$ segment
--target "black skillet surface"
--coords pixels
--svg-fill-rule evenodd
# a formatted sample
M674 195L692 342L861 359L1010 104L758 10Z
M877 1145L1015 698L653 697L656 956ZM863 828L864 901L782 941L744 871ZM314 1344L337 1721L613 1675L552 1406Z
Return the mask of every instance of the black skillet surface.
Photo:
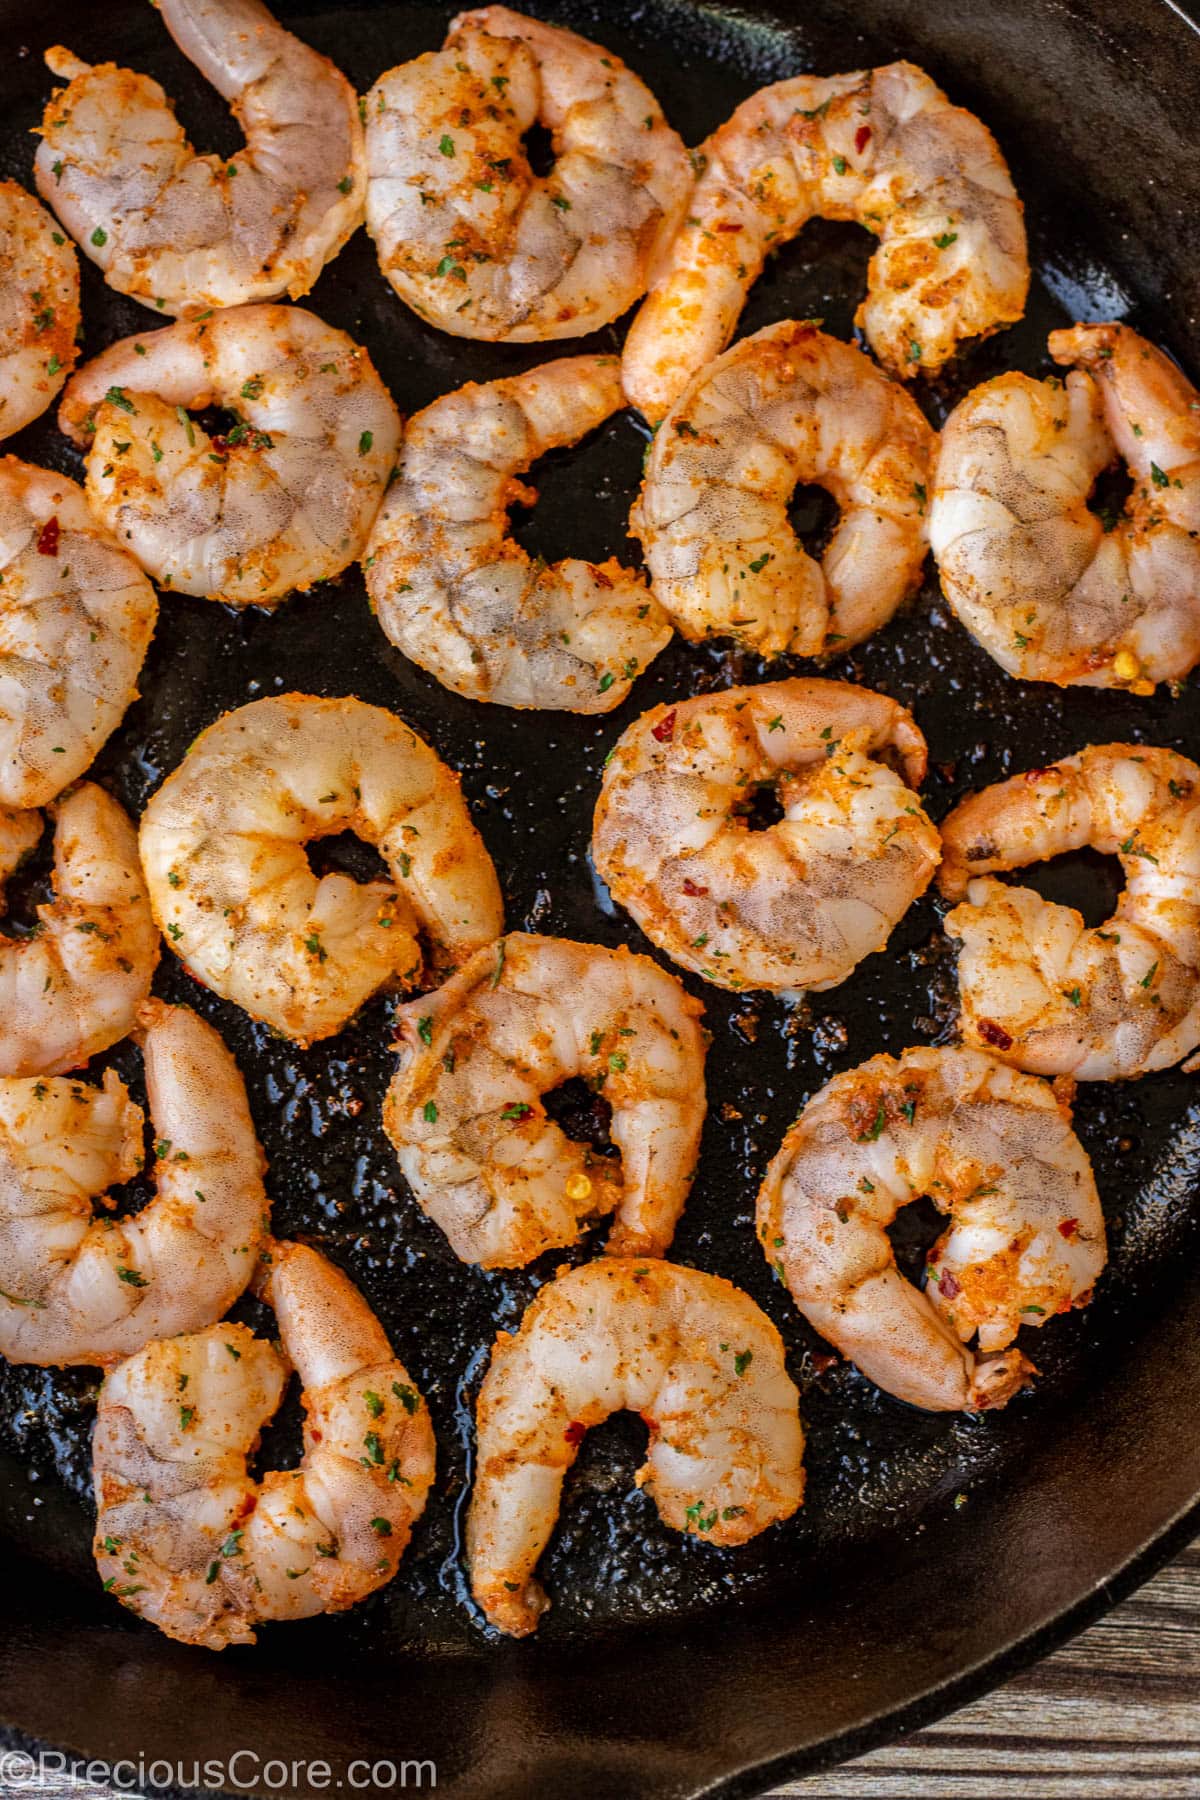
M191 1762L249 1747L260 1759L434 1758L441 1790L460 1797L745 1795L913 1725L994 1680L1096 1610L1194 1527L1200 1472L1194 1417L1200 1107L1180 1072L1079 1093L1076 1123L1094 1162L1111 1231L1111 1264L1090 1310L1026 1335L1042 1379L1001 1415L928 1417L881 1395L844 1363L832 1366L763 1262L750 1220L764 1162L801 1104L828 1076L880 1050L947 1040L953 1024L953 968L933 901L924 901L844 986L799 1008L688 984L707 1002L710 1110L700 1174L671 1254L742 1283L783 1329L809 1435L807 1503L797 1520L734 1552L668 1532L632 1482L643 1430L615 1419L585 1443L543 1571L555 1607L529 1644L497 1642L465 1600L459 1529L469 1477L470 1405L496 1326L512 1326L559 1256L516 1274L463 1268L411 1200L377 1123L389 1068L389 1001L379 998L335 1041L298 1053L196 986L166 953L157 987L215 1020L238 1055L269 1161L276 1230L323 1243L363 1286L430 1402L440 1443L440 1479L398 1580L351 1616L265 1631L258 1648L213 1657L168 1643L101 1596L89 1557L91 1372L0 1372L0 1719L13 1740L44 1739L92 1755L170 1759L136 1785L192 1786ZM1198 369L1194 216L1200 197L1198 38L1165 0L963 0L951 10L911 0L728 11L667 0L610 8L563 0L552 16L602 39L649 79L685 139L695 143L756 85L808 67L822 74L910 55L995 128L1026 203L1036 276L1027 319L914 391L936 424L967 387L1005 367L1044 371L1046 330L1072 317L1127 317ZM137 704L98 762L99 775L135 814L199 729L225 709L274 690L357 695L400 711L456 768L501 874L511 925L648 948L592 877L586 849L604 753L631 718L657 700L789 672L676 643L658 659L618 714L596 721L475 706L444 691L389 647L369 614L358 570L265 616L167 595ZM1026 686L1005 678L948 615L931 580L911 609L830 673L880 688L912 706L930 741L935 816L966 790L1096 740L1128 737L1200 751L1196 689L1148 699ZM30 181L33 127L50 84L39 55L53 37L93 61L114 56L161 79L200 145L231 152L237 141L225 111L142 4L34 6L3 0L6 104L0 130L2 173ZM323 275L308 305L364 342L406 414L459 383L534 365L544 351L462 343L428 330L390 294L362 232ZM635 556L623 532L645 445L640 422L628 413L536 471L543 498L518 533L544 555ZM742 328L814 314L848 337L870 245L855 227L816 223L774 262L753 293ZM431 5L283 6L282 15L365 90L380 71L442 41L447 13ZM84 267L85 354L153 320ZM1034 879L1099 920L1115 893L1115 870L1080 857ZM79 460L48 417L6 447L78 476ZM225 1785L307 1794L307 1776L260 1776L244 1761ZM916 1207L897 1234L910 1268L935 1231ZM273 1455L295 1454L294 1419L276 1430ZM137 1059L123 1049L112 1058L137 1087ZM819 531L823 509L799 507L800 523ZM617 328L579 347L617 347Z

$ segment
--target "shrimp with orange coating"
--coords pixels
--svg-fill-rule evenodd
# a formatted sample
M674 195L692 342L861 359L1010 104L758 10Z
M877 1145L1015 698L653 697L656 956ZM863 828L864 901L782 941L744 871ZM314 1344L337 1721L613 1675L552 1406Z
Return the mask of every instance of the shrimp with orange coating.
M798 1393L785 1368L783 1344L776 1328L749 1296L722 1278L667 1262L604 1258L561 1275L541 1288L515 1334L499 1333L477 1406L476 1474L467 1519L467 1550L472 1592L491 1624L508 1635L528 1635L550 1603L533 1572L557 1521L564 1478L587 1431L622 1408L639 1413L651 1431L647 1459L635 1479L651 1494L664 1524L718 1546L736 1546L795 1513L804 1495L803 1442Z
M879 1386L910 1404L933 1410L976 1410L1004 1405L1036 1372L1014 1343L1021 1325L1040 1326L1052 1316L1086 1303L1107 1259L1104 1218L1088 1158L1072 1128L1067 1100L1050 1085L971 1049L928 1049L879 1056L834 1078L806 1105L768 1169L757 1203L758 1232L764 1252L810 1323ZM923 1291L901 1276L887 1231L901 1206L927 1195L950 1222L927 1257Z
M0 440L12 435L40 416L54 400L77 357L77 336L81 321L79 272L75 251L40 204L14 181L0 181Z

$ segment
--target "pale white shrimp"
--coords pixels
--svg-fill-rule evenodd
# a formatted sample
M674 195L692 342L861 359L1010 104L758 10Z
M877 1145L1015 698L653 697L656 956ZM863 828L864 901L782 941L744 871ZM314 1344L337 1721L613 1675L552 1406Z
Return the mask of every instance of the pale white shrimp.
M647 1460L634 1479L649 1491L665 1524L719 1546L737 1546L796 1512L804 1496L803 1439L797 1391L785 1368L783 1344L776 1328L749 1296L719 1276L662 1262L604 1258L561 1275L541 1288L515 1335L499 1332L478 1401L476 1473L465 1534L473 1595L492 1625L511 1636L528 1635L550 1603L533 1572L558 1518L563 1480L587 1431L621 1409L638 1412L650 1430Z
M518 342L581 336L619 317L643 292L680 223L693 180L687 153L645 84L605 49L568 31L496 5L461 14L453 21L445 46L381 75L366 100L367 228L376 242L383 273L399 296L423 318L456 336ZM536 122L551 132L556 162L546 177L533 176L521 138Z
M753 334L701 371L685 389L656 433L629 528L643 546L655 596L687 639L731 634L762 656L828 654L846 649L885 624L919 582L927 548L923 513L935 437L913 399L853 347L820 333L813 324L786 321ZM813 561L796 538L786 511L794 489L799 482L819 482L837 502L842 514L822 561Z
M1049 767L1036 768L966 798L941 825L945 853L939 882L946 897L962 902L946 917L945 928L961 945L958 968L963 1034L1024 1069L1091 1080L1129 1078L1175 1064L1200 1045L1200 766L1165 748L1134 744L1092 746ZM1089 930L1076 910L991 878L992 872L1015 869L1086 846L1120 859L1126 883L1111 921Z
M138 677L155 627L158 603L153 589L136 563L92 516L82 490L67 477L6 456L0 460L0 805L23 808L45 805L86 770L137 694Z
M101 1088L61 1077L0 1080L0 1353L14 1361L42 1364L107 1364L132 1353L151 1340L201 1328L224 1314L252 1276L268 1217L261 1156L238 1067L215 1030L187 1008L148 1001L141 1014L147 1096L154 1133L155 1196L136 1216L95 1215L94 1198L143 1167L143 1115L114 1071L107 1071Z
M59 45L45 53L50 70L70 83L55 92L45 111L34 171L40 193L113 288L174 317L281 295L303 296L363 219L366 177L363 133L355 92L334 65L281 27L259 0L154 0L178 48L228 102L245 135L244 146L230 157L194 152L163 89L151 78L108 62L92 67Z
M672 629L640 578L612 559L598 566L573 558L550 566L534 561L508 534L508 508L515 501L531 504L537 493L515 479L548 450L575 442L625 404L615 356L562 358L520 375L481 385L472 383L437 400L407 424L396 480L389 488L368 544L364 567L370 601L390 641L449 688L472 699L507 705L591 713L611 710L626 698L633 678L668 642Z
M701 170L685 221L627 337L623 363L626 392L652 423L663 416L695 373L729 344L750 287L772 253L816 216L856 221L880 239L868 270L868 293L855 318L881 362L899 377L940 369L964 339L989 334L1022 316L1030 277L1022 208L995 139L978 118L951 103L929 77L911 63L900 62L826 79L804 74L764 88L745 101L696 153Z
M439 990L398 1010L400 1066L384 1102L384 1126L418 1202L443 1230L459 1258L486 1267L520 1267L549 1248L574 1244L589 1223L615 1210L609 1254L662 1256L669 1245L695 1170L705 1111L703 1009L674 978L645 956L565 939L514 933L479 951ZM611 1137L619 1157L608 1157L565 1135L541 1104L544 1094L579 1076L611 1107Z
M275 1312L283 1354L241 1324L224 1324L147 1346L108 1374L101 1389L93 1451L97 1514L94 1554L107 1592L172 1638L214 1650L255 1641L256 1624L348 1609L393 1578L435 1476L435 1442L426 1407L365 1299L342 1272L307 1245L271 1244L264 1293ZM289 1363L299 1376L306 1416L300 1467L252 1478L247 1462L286 1388Z
M936 466L929 534L947 601L971 633L1009 674L1066 685L1125 687L1147 695L1157 682L1184 677L1200 659L1200 392L1165 355L1125 325L1079 325L1050 334L1049 350L1059 364L1078 365L1064 380L1036 381L1020 373L1004 374L970 392L946 421ZM1086 503L1097 476L1120 456L1135 485L1121 518L1108 531Z
M1037 1371L1012 1344L1021 1325L1043 1325L1050 1316L1085 1304L1107 1258L1104 1220L1088 1157L1072 1129L1069 1103L1049 1085L971 1049L915 1049L897 1059L883 1054L835 1077L805 1107L769 1168L758 1198L758 1231L764 1252L810 1323L880 1387L913 1405L934 1410L976 1410L1005 1404ZM901 1207L923 1196L930 1198L950 1223L927 1257L923 1292L900 1275L886 1230Z
M98 786L86 782L54 806L54 899L38 908L38 929L26 938L0 937L0 1076L56 1074L76 1068L128 1035L148 994L161 946L139 860L135 830L120 805ZM39 813L0 811L0 886L41 838L42 822Z
M0 439L10 436L40 416L53 401L77 358L77 336L81 322L79 273L76 252L39 203L16 182L0 180Z
M908 711L886 696L842 682L797 678L660 705L633 722L609 755L596 808L592 847L595 864L615 900L627 909L647 936L675 962L723 988L826 989L844 980L864 957L883 948L895 924L926 888L939 861L939 839L914 790L926 771L926 742ZM748 815L758 791L776 789L785 816L765 829L753 830Z
M461 795L458 778L401 719L353 698L327 699L291 694L259 700L222 716L196 739L184 760L152 797L141 820L140 848L155 917L176 953L198 979L283 1034L303 1044L338 1031L369 996L386 983L413 986L427 964L417 932L429 934L431 966L451 964L495 937L504 925L496 872ZM305 843L347 830L379 849L390 876L361 884L338 871L316 877L305 856Z
M68 384L59 413L60 427L86 451L88 497L93 509L160 586L237 605L266 605L342 572L361 552L391 473L400 436L400 418L366 351L345 334L300 307L256 304L124 339L81 368ZM213 405L229 409L236 421L225 435L210 436L188 410Z

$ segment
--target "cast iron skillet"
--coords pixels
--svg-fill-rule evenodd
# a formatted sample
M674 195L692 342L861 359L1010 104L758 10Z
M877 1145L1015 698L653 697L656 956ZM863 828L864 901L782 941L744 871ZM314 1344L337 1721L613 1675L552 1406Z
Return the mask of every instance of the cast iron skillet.
M733 1553L667 1532L632 1483L642 1429L623 1417L590 1436L543 1570L555 1604L536 1639L520 1645L490 1639L464 1599L458 1523L469 1477L470 1405L496 1325L511 1325L559 1257L510 1276L463 1268L412 1203L376 1123L390 1064L386 999L330 1044L299 1054L198 989L166 955L159 987L215 1018L239 1055L270 1164L277 1230L319 1240L361 1281L430 1402L441 1445L439 1484L397 1581L353 1616L267 1630L257 1648L216 1657L169 1643L103 1598L89 1558L88 1449L93 1373L7 1370L0 1377L0 1720L7 1735L101 1758L170 1758L148 1785L189 1785L188 1765L248 1748L266 1759L432 1758L454 1800L588 1792L598 1800L751 1793L915 1726L1014 1671L1148 1573L1200 1521L1200 1442L1194 1429L1200 1287L1195 1271L1200 1112L1181 1073L1080 1092L1076 1120L1096 1167L1112 1235L1112 1265L1090 1309L1029 1336L1042 1379L1001 1415L930 1418L881 1395L843 1363L831 1366L764 1264L749 1221L761 1169L799 1105L830 1074L880 1050L945 1040L953 1026L953 972L931 900L848 983L802 1010L703 990L713 1039L703 1168L673 1254L742 1282L784 1330L808 1428L809 1499L799 1519ZM729 11L662 0L615 8L558 0L548 10L628 57L693 144L757 84L805 68L827 73L908 55L995 128L1026 202L1037 278L1025 324L965 354L942 382L916 389L935 423L964 388L1005 367L1044 370L1046 329L1068 318L1125 316L1199 369L1194 219L1200 200L1198 38L1168 0L855 0ZM647 948L593 880L585 851L600 761L626 722L654 701L768 673L719 651L672 646L608 720L516 714L457 700L388 648L354 572L266 617L167 595L138 702L97 768L135 813L199 728L225 708L272 690L354 693L399 710L456 766L502 874L511 924ZM938 814L963 790L1086 744L1123 735L1200 751L1196 692L1145 699L1028 687L1005 678L947 614L932 582L911 610L831 672L877 686L912 705L932 744L931 806ZM28 181L51 36L95 61L115 56L160 78L204 148L233 149L231 121L144 4L4 1L2 171ZM468 345L426 330L388 291L362 233L323 276L309 304L365 342L405 412L456 385L541 361L539 350ZM521 532L547 556L634 554L622 535L644 443L628 414L539 471L544 498ZM846 337L870 246L852 227L814 225L759 282L742 325L817 315ZM442 7L302 2L280 10L364 90L381 70L442 41ZM86 351L154 323L85 268ZM1043 888L1102 918L1115 891L1109 866L1083 856L1049 868ZM45 419L9 447L78 474L76 456ZM906 1267L917 1268L934 1227L913 1207L897 1237ZM295 1417L274 1432L271 1456L295 1455ZM38 871L12 895L18 920L36 896ZM823 510L802 496L799 523L819 536ZM137 1060L123 1049L112 1059L137 1086ZM598 1127L576 1106L572 1129Z

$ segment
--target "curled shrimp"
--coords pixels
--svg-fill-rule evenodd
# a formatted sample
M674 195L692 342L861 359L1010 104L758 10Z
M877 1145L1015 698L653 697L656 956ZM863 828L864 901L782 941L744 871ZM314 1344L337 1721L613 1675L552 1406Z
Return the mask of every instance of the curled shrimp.
M257 304L124 339L84 366L69 382L59 412L60 427L86 452L88 497L93 509L160 586L237 605L272 605L291 591L337 575L360 554L383 495L400 438L400 418L367 353L350 338L302 308ZM210 436L188 410L214 405L229 409L236 420L225 435Z
M995 139L978 118L951 103L930 78L912 64L901 62L830 78L801 75L762 89L742 103L695 156L702 169L683 224L627 337L622 372L629 397L653 423L667 412L694 374L729 344L750 288L768 256L815 216L856 221L880 239L868 271L868 293L855 318L880 361L899 377L940 369L964 339L989 334L1022 316L1030 277L1021 205Z
M706 1105L703 1072L705 1040L697 1021L703 1009L675 979L642 955L558 938L512 933L478 952L439 990L398 1009L400 1067L385 1097L384 1126L420 1205L444 1231L459 1258L488 1267L522 1266L547 1249L575 1243L588 1223L616 1210L607 1248L614 1255L662 1256L669 1244L694 1174ZM611 1137L620 1157L612 1158L566 1136L541 1104L544 1094L579 1076L611 1107Z
M649 1491L665 1524L719 1546L739 1545L798 1510L804 1491L803 1440L797 1391L785 1369L783 1344L775 1327L748 1295L720 1277L667 1263L607 1258L572 1270L541 1287L515 1335L499 1332L477 1406L476 1476L467 1519L467 1551L473 1595L494 1627L512 1636L528 1635L550 1603L533 1572L556 1523L564 1477L587 1430L623 1408L639 1413L651 1431L646 1462L634 1479Z
M385 983L413 986L426 964L417 932L430 935L432 964L452 963L498 935L504 920L495 869L466 809L457 777L413 731L393 714L355 699L325 699L293 694L259 700L222 716L196 739L185 758L150 800L140 826L140 847L154 913L172 948L197 979L302 1045L335 1032ZM380 850L390 876L361 884L336 870L317 879L305 856L305 843L348 830Z
M187 1008L149 1001L140 1016L149 1112L155 1136L155 1196L138 1214L117 1218L93 1213L93 1199L111 1185L131 1178L143 1164L143 1114L111 1069L99 1088L61 1077L0 1080L0 1353L17 1363L106 1365L156 1339L203 1327L224 1314L252 1276L269 1209L262 1182L264 1165L237 1065L215 1030Z
M79 270L74 250L39 203L16 182L0 180L0 439L7 438L43 414L61 388L77 357L77 334L81 323Z
M134 561L93 518L82 490L67 477L6 456L0 460L0 805L21 808L44 806L87 769L137 693L137 679L155 627L158 605L153 589Z
M423 318L458 337L520 342L581 336L619 317L642 293L681 220L693 179L687 153L647 87L613 55L571 32L495 5L458 15L443 47L383 74L366 98L367 227L377 245L382 271L399 296ZM551 132L556 162L546 177L532 174L521 138L536 122Z
M708 366L685 388L655 436L629 529L642 541L654 593L686 638L732 634L762 656L819 655L843 650L882 626L919 581L927 547L923 515L934 435L912 398L855 349L818 331L812 324L786 321L753 334ZM817 482L828 490L841 509L839 522L820 564L809 557L792 531L786 508L799 482Z
M939 879L944 895L958 903L945 919L946 932L961 943L958 971L964 1035L1032 1072L1089 1080L1129 1078L1172 1065L1200 1046L1200 766L1168 749L1132 744L1092 746L1049 767L1036 768L966 798L942 823L944 858ZM1126 882L1113 917L1104 926L1088 930L1079 912L992 878L992 872L1015 869L1086 846L1120 859Z
M426 1407L365 1299L342 1272L307 1245L271 1244L263 1294L274 1309L283 1354L241 1324L227 1323L144 1347L108 1374L101 1389L93 1451L97 1514L94 1554L107 1591L173 1639L215 1650L255 1641L256 1624L348 1609L394 1576L434 1478L435 1443ZM289 1363L301 1380L306 1416L300 1467L252 1478L247 1462L287 1385Z
M59 45L45 53L49 69L70 84L56 91L45 111L35 169L39 192L114 289L173 316L194 316L208 310L286 294L301 297L362 221L365 191L364 141L355 93L334 65L282 28L259 0L155 0L164 23L178 47L228 102L245 134L244 146L231 157L195 153L157 81L111 63L91 66Z
M758 1200L758 1233L766 1255L810 1323L880 1387L913 1405L934 1410L976 1410L1004 1405L1036 1372L1013 1343L1019 1329L1086 1303L1107 1259L1104 1220L1088 1157L1071 1127L1069 1104L1053 1087L970 1049L915 1049L895 1058L882 1054L834 1078L805 1107L768 1169ZM923 1292L901 1276L887 1232L900 1207L927 1195L950 1222L927 1259Z
M863 957L883 948L894 925L926 888L939 861L939 838L913 790L925 774L926 742L908 711L885 696L841 682L795 678L653 707L628 728L606 761L591 845L597 871L648 937L678 964L725 988L825 989L844 980ZM748 813L758 792L775 788L785 816L767 829L752 830Z
M625 404L615 356L562 358L520 375L481 385L472 383L440 398L408 422L396 479L389 489L367 546L364 569L370 599L389 640L453 691L474 699L512 706L604 713L624 701L634 676L663 648L672 633L664 615L639 578L612 559L599 567L574 558L550 566L534 561L508 534L508 509L515 499L530 504L537 494L515 479L551 448L576 442Z
M1157 682L1184 677L1200 658L1200 393L1165 355L1126 326L1082 324L1050 334L1049 351L1061 365L1076 365L1064 381L1007 373L971 391L946 421L937 462L929 531L945 595L961 621L1009 674L1066 685L1125 687L1147 695ZM1096 479L1119 455L1135 483L1121 518L1108 531L1086 503Z
M117 802L98 786L86 782L54 806L54 899L38 908L38 929L25 939L0 936L0 1075L15 1076L54 1074L78 1067L129 1034L148 995L160 948L131 822ZM43 825L39 813L0 810L0 883L7 880L40 840Z

